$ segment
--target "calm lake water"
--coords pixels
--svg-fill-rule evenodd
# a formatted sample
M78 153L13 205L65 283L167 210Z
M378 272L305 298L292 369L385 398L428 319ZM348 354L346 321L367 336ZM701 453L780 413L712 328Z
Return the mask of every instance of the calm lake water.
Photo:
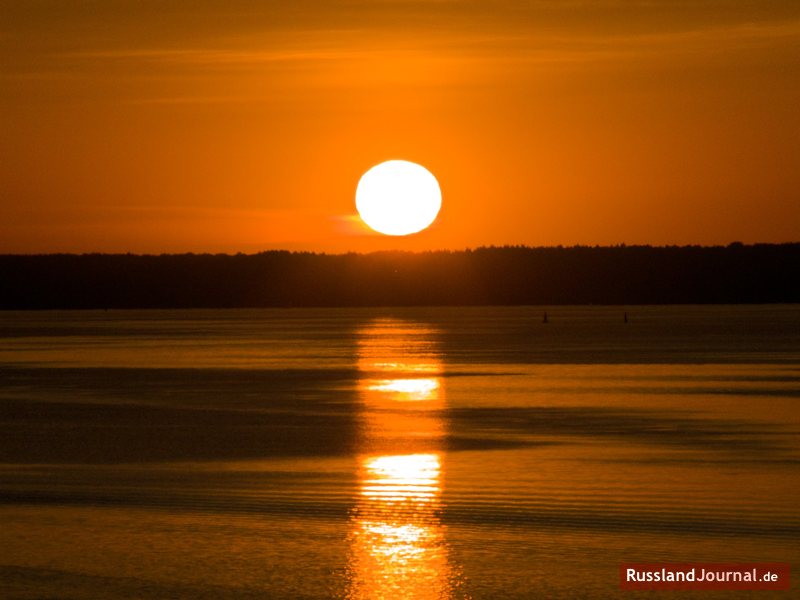
M795 595L800 558L800 306L697 307L572 307L538 308L330 309L0 313L0 598L305 598L377 599L699 597L699 593L619 592L619 562L792 562ZM784 597L773 593L715 592L715 597Z

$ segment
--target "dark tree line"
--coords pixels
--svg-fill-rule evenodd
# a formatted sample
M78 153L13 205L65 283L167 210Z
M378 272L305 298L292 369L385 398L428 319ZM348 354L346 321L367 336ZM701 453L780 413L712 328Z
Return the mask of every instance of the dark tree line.
M493 247L453 252L447 251L416 253L392 252L335 255L273 251L252 255L109 255L102 254L0 255L0 309L251 307L290 306L590 304L754 303L800 303L800 243L743 245L737 242L726 247L674 247L626 246L604 247Z

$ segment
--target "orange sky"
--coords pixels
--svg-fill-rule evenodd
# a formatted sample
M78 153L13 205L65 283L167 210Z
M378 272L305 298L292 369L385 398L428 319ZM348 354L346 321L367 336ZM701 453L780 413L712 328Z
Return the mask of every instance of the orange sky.
M796 0L588 1L353 0L349 2L210 0L0 0L0 252L252 252L275 248L336 252L394 248L416 250L511 244L701 244L797 241L800 222L800 4ZM443 191L443 209L432 229L404 239L368 234L355 216L354 195L359 176L374 164L393 157L422 163L438 177Z

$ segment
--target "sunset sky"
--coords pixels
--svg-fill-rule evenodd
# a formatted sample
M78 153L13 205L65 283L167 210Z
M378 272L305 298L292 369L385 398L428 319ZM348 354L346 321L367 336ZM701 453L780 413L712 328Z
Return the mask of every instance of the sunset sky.
M797 241L800 230L800 4L797 0L543 1L288 0L0 0L0 252L251 252L279 248L332 252L386 249L457 249L493 244L713 244ZM429 230L402 239L370 233L355 215L354 194L360 175L388 158L425 164L440 180L443 198L441 215Z

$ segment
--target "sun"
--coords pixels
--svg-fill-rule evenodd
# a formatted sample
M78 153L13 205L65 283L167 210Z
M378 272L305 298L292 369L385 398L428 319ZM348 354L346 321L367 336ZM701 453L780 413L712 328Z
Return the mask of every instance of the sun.
M436 218L441 208L441 192L438 182L431 172L419 164L403 160L391 160L379 164L371 168L361 177L356 190L356 207L362 220L372 229L385 235L402 236L419 232L431 225Z

